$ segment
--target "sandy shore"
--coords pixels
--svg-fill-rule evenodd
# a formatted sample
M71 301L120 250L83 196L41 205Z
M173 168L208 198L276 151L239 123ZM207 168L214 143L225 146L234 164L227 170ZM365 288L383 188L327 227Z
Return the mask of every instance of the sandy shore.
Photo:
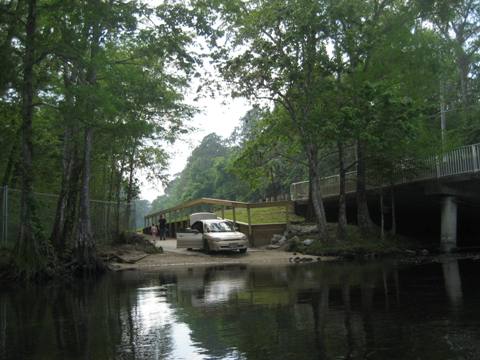
M240 264L259 265L286 264L300 262L304 263L316 261L325 261L332 260L332 258L304 255L290 253L280 250L271 250L252 248L248 249L247 254L242 254L234 252L223 252L210 254L206 254L201 251L181 249L176 249L176 240L170 239L164 241L154 240L148 235L149 240L156 244L154 245L163 247L163 253L147 255L140 260L132 264L115 262L110 263L113 270L131 270L153 271L167 267L203 266L225 264ZM137 256L141 257L141 253Z

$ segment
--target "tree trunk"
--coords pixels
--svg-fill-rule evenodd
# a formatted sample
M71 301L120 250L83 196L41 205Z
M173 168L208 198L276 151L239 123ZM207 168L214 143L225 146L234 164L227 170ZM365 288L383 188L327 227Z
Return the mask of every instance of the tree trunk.
M384 201L383 192L383 188L381 185L380 190L380 208L381 226L381 239L384 240L385 236L384 216Z
M320 176L318 166L318 151L316 146L310 143L307 148L307 152L309 167L310 172L311 170L311 182L310 182L312 201L315 213L315 216L318 229L319 236L321 240L326 242L329 241L329 234L328 236L326 217L323 202L321 194L320 183Z
M442 151L444 151L445 144L446 128L446 112L445 91L445 85L443 81L441 81L440 84L440 125L441 133Z
M76 146L75 146L73 158L74 165L72 171L70 182L68 186L67 199L64 224L63 231L63 237L65 242L72 238L72 235L74 232L75 225L78 219L77 212L77 204L79 196L79 191L80 179L83 175L82 170L78 156Z
M269 169L271 185L271 198L273 198L273 201L277 201L278 199L278 194L277 183L275 178L273 166Z
M106 226L105 232L106 230L106 239L111 239L112 233L112 229L110 225L110 222L112 210L112 206L114 191L114 186L115 164L115 158L113 152L112 153L111 168L110 172L109 183L108 195L107 199L108 203L106 211L105 228Z
M128 228L130 228L131 212L131 203L133 199L133 185L135 165L135 158L136 146L134 146L130 155L129 162L129 179L127 191L127 199L126 218L125 223L127 224Z
M391 195L391 214L392 220L391 231L392 235L396 235L396 230L397 232L396 225L396 212L395 197L393 185L392 184L390 193Z
M15 162L13 169L13 172L10 179L10 187L13 188L18 188L18 183L21 182L22 170L22 163L21 159L20 159ZM19 154L21 158L21 148Z
M308 199L306 213L305 219L309 222L315 221L315 211L313 205L312 198L313 200L312 191L312 187L310 184L312 184L313 178L312 172L309 168L309 183Z
M82 180L82 184L80 194L80 203L78 229L76 241L76 256L78 264L82 270L93 271L96 267L96 250L91 228L90 205L90 188L89 184L90 180L91 156L93 132L92 128L87 125L84 132L84 159Z
M92 31L90 43L90 62L88 66L86 77L86 81L92 90L92 94L86 98L86 117L84 120L84 154L82 184L80 194L80 203L78 228L76 242L76 256L80 271L84 271L91 272L98 269L98 262L96 256L96 247L91 228L90 203L90 184L91 162L91 156L93 140L93 124L95 121L95 115L97 103L96 93L97 77L97 67L96 63L99 50L100 34L100 27L98 22L94 20L89 24ZM97 4L90 4L93 6Z
M75 203L70 202L69 196L72 192L70 188L73 184L73 176L75 164L74 151L72 147L73 138L73 130L71 126L67 124L64 133L63 162L62 160L63 170L61 188L57 203L56 214L51 235L51 240L56 249L60 253L62 253L65 247L66 239L66 234L67 214L69 205L75 207Z
M78 185L78 177L73 174L78 173L77 144L74 137L76 131L75 122L71 117L75 109L74 99L70 90L72 84L73 76L69 76L68 64L64 63L64 73L63 77L65 89L65 107L63 110L63 115L65 127L63 140L62 179L60 194L57 203L56 214L51 236L52 243L60 254L63 252L68 236L72 233L74 222L72 217L75 213Z
M120 212L121 190L121 186L123 175L123 173L125 169L125 160L123 159L122 158L120 170L118 176L116 190L116 225L115 229L117 237L120 233Z
M29 0L27 3L27 9L28 13L26 25L26 31L24 55L23 74L22 107L21 144L22 158L20 170L21 174L21 186L20 223L18 239L16 246L16 259L18 270L22 276L29 277L38 275L45 270L46 259L42 250L46 250L43 246L39 225L35 218L35 208L33 192L33 184L32 159L33 153L32 132L33 110L33 99L35 95L34 76L33 68L35 61L36 4L36 0Z
M368 206L366 190L366 169L365 162L364 145L361 140L357 140L357 178L356 189L357 211L357 222L359 227L362 232L367 233L371 231L373 226L370 216Z
M461 39L457 39L458 44L456 51L456 59L457 67L459 72L460 92L462 105L463 117L466 118L466 114L469 103L468 75L470 62L463 48L466 40Z
M346 240L347 234L347 226L346 203L346 195L345 190L346 173L344 161L344 152L343 145L339 142L337 143L339 154L339 206L338 219L337 236L338 240L342 241Z
M7 163L3 177L2 182L2 186L8 186L10 183L10 179L11 179L15 164L17 160L18 143L17 142L16 138L14 139L13 140L13 144L11 148Z
M344 283L342 287L342 297L344 309L345 318L344 319L344 327L346 331L346 345L347 343L345 359L351 359L354 352L355 341L354 340L354 330L352 324L351 301L351 297L350 286L348 283Z

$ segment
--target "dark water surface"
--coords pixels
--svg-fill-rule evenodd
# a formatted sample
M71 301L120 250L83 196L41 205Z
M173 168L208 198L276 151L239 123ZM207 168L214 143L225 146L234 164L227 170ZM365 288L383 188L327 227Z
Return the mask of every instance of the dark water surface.
M354 264L325 263L300 266L251 267L237 265L187 269L172 269L156 273L126 272L107 276L96 282L73 283L68 286L37 286L0 290L0 359L308 359L480 359L480 261L448 259L442 262L424 265L398 265L393 262Z

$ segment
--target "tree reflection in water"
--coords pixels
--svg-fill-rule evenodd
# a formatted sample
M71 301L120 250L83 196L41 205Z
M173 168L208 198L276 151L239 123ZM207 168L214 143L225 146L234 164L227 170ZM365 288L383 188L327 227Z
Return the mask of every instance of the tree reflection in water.
M248 267L243 265L165 270L160 273L127 272L107 276L98 281L77 282L65 285L2 289L0 296L0 359L36 358L57 359L339 359L387 359L424 358L429 359L480 358L480 308L480 295L474 274L479 271L480 263L447 258L442 263L417 266L399 265L393 262L356 264L348 263L313 264L304 266Z
M463 298L461 278L460 275L458 260L446 258L442 260L442 265L443 275L445 283L446 292L449 300L451 304L454 309L461 307Z

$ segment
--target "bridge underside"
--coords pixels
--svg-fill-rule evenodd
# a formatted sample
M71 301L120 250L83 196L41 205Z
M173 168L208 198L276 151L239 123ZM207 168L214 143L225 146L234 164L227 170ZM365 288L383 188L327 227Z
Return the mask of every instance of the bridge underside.
M448 251L456 247L480 246L480 177L471 175L466 177L445 178L440 181L423 181L395 186L395 206L397 233L424 241L434 246L437 245ZM378 190L368 190L368 203L372 219L376 224L380 225L381 214L380 209L380 196ZM336 222L338 210L338 196L328 196L324 201L328 222ZM389 190L384 189L384 218L386 230L391 229L392 209ZM348 193L347 198L347 217L349 223L356 224L356 206L355 193ZM306 214L306 201L296 203L296 212L302 215Z

